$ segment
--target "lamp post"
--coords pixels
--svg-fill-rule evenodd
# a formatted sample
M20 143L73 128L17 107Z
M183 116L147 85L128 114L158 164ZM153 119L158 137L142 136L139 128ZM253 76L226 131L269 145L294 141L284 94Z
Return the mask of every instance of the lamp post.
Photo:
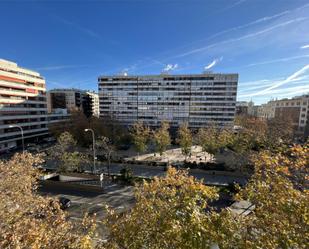
M9 128L19 128L21 132L22 140L22 144L23 152L24 154L24 148L25 150L24 145L24 139L23 128L21 126L15 125L10 125Z
M96 157L95 150L95 138L94 131L91 129L86 129L84 130L85 132L90 131L92 133L93 145L93 171L95 174L96 169L95 164Z

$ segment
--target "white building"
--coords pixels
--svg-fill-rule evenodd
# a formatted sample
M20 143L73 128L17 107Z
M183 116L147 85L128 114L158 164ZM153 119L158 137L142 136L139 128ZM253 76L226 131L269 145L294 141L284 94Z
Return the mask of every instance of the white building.
M85 95L88 96L89 96L90 100L90 106L92 115L96 117L99 117L99 97L98 93L93 92L89 91L86 91Z
M46 95L45 80L40 74L31 70L19 67L16 63L5 60L0 60L0 151L16 146L21 144L21 133L20 129L12 126L19 126L23 129L25 141L29 140L36 139L48 134L47 123L48 123L47 116Z
M111 116L126 125L132 125L135 121L140 120L151 126L157 127L163 119L171 123L169 124L175 127L184 122L188 122L191 128L197 128L205 126L211 122L216 123L221 126L232 126L234 121L236 99L238 80L238 74L223 74L203 73L205 74L183 75L167 75L123 76L100 76L98 79L100 103L100 117Z

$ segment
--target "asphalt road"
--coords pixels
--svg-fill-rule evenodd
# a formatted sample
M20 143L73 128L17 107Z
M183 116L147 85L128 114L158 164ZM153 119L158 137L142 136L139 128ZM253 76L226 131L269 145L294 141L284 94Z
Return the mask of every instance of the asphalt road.
M199 179L203 179L204 183L208 185L226 186L231 183L235 182L241 184L239 185L244 185L247 181L247 177L235 174L231 172L217 171L209 171L197 169L190 169L189 174ZM110 172L115 174L119 174L121 169L126 166L131 168L134 176L147 177L151 178L156 176L161 177L159 176L163 176L167 173L162 166L135 165L129 164L118 164L112 163L110 167ZM103 170L103 172L107 172L107 164L103 163L97 162L96 167L97 170ZM46 168L55 169L57 164L55 161L49 161ZM92 169L92 165L90 164L83 167L89 171Z
M189 174L199 179L203 179L204 183L208 185L219 185L223 186L232 183L236 182L243 185L247 182L247 177L238 175L231 173L227 172L211 171L207 171L196 169L189 170ZM131 165L127 165L127 167L131 168L134 176L150 177L159 176L163 176L167 173L164 171L164 167L158 166ZM111 173L118 173L125 166L122 164L112 164L110 168ZM98 164L98 168L101 167L106 171L106 166L101 165L100 167Z
M105 208L106 205L113 208L117 212L122 212L131 209L135 202L134 193L134 186L125 186L112 183L109 187L101 191L99 190L95 192L87 190L87 187L83 190L70 187L65 188L56 184L48 185L49 186L44 185L39 188L39 193L44 196L50 196L58 198L61 197L65 197L71 200L71 206L66 209L69 218L73 221L81 222L85 214L87 213L90 215L96 214L97 230L98 238L104 239L107 233L104 224L103 226L103 221L107 214Z

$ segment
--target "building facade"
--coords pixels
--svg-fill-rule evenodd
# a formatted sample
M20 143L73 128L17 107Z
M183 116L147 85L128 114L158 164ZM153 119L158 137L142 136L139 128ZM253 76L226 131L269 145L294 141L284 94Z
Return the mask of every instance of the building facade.
M100 76L98 80L100 104L100 117L109 116L117 120L125 125L131 125L139 119L150 126L156 127L163 121L168 121L172 127L177 127L182 123L187 122L191 128L198 128L203 127L210 123L215 123L221 126L232 126L234 121L238 80L238 74L220 74L204 73L206 74L182 75L169 75L121 76Z
M303 135L308 136L309 120L309 95L301 95L303 96L298 96L290 99L272 100L258 107L258 111L255 116L269 120L275 118L288 118L291 120L296 131L296 134L301 136Z
M68 112L76 111L81 109L82 105L83 91L82 91L78 89L72 89L55 89L49 90L47 94L48 110L49 113L53 113L53 110L58 109L67 109Z
M250 102L242 101L237 101L236 104L236 115L248 115L249 103Z
M69 114L73 111L83 111L87 117L94 116L99 116L99 99L98 94L94 92L77 89L71 88L73 89L53 89L48 91L47 95L48 109L48 113L52 113L59 112L62 108L62 110L66 109Z
M83 102L82 102L84 114L88 117L92 116L99 117L99 98L98 94L94 92L87 91L84 93Z
M47 126L48 120L47 116L46 93L45 80L40 74L31 70L19 67L16 63L5 60L0 60L0 151L17 146L21 144L21 130L15 126L20 126L23 130L25 142L35 139L37 139L48 134L48 130Z
M270 104L275 107L275 111L274 116L279 118L284 116L288 116L290 118L297 130L297 134L302 135L308 136L309 118L309 95L303 95L301 96L296 97L289 99L285 99L273 101L272 100Z

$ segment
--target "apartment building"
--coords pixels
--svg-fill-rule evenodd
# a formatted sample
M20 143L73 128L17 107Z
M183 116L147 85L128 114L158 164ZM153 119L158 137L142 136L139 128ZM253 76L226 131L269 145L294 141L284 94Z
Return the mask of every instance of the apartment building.
M234 121L237 89L238 81L238 74L222 74L205 73L201 74L179 75L162 75L128 76L129 75L117 76L100 76L98 80L100 104L100 117L109 116L126 125L131 125L138 120L140 120L151 126L155 127L159 126L161 121L165 120L169 122L172 127L178 127L182 122L187 122L191 128L198 128L203 127L211 122L221 126L232 126Z
M296 134L301 135L307 135L305 134L309 127L309 95L303 95L301 96L294 97L290 99L272 100L266 103L259 106L259 110L256 116L266 119L278 118L287 117L291 119L296 130Z
M68 113L79 110L84 112L87 117L94 116L99 116L99 99L98 94L94 92L77 89L72 88L70 89L53 89L48 91L47 95L48 109L48 113L53 113L60 109L66 109Z
M54 109L67 109L69 113L70 112L82 109L82 105L83 91L82 91L78 89L70 88L72 89L53 89L48 91L47 93L48 113L52 113Z
M83 110L86 116L88 117L92 116L99 117L99 96L97 93L89 91L86 91L83 98Z
M15 126L18 126L22 128L24 134L25 142L38 139L43 136L48 134L47 124L48 120L47 115L45 79L40 74L31 70L20 67L14 62L0 59L0 151L9 148L17 146L21 144L21 130Z

